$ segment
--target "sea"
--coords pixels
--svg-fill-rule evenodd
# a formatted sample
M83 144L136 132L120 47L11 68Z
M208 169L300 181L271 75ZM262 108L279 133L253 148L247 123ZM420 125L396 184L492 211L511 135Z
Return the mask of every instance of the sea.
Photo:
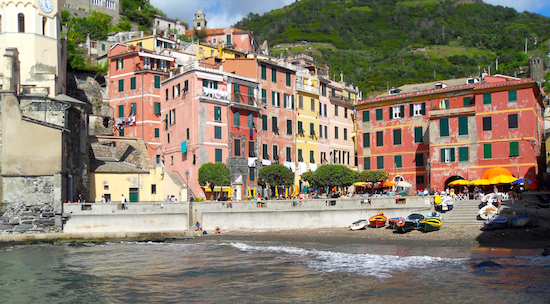
M152 242L127 242L8 246L0 247L0 303L359 303L550 303L550 257L541 256L542 250L507 250L492 248L467 248L353 244L302 243L289 241L227 241L202 238L198 241Z

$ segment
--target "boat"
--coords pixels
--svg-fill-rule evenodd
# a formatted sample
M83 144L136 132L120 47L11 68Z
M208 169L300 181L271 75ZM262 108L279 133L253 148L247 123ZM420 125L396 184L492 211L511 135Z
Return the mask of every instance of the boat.
M404 219L401 217L395 217L393 218L389 218L388 221L388 227L387 225L386 229L396 229L398 226L399 219Z
M496 193L490 193L486 195L481 199L481 202L478 207L480 209L488 205L492 205L491 204L496 207L499 207L501 199L500 200L500 195Z
M452 197L448 196L442 196L441 198L441 202L440 204L436 204L435 209L441 212L444 212L452 210L454 208L455 202Z
M443 222L440 218L432 217L428 217L430 218L425 218L419 221L419 229L423 232L428 232L432 231L439 230Z
M484 219L482 220L487 220L498 215L498 207L495 206L491 204L488 204L479 210L479 215L478 213L479 218Z
M540 195L537 195L536 198L537 207L542 208L549 208L550 206L550 199L549 197L545 195L544 197Z
M442 217L441 213L434 211L435 212L431 212L427 214L426 214L425 218L435 218L442 219Z
M517 228L520 228L525 226L530 222L530 218L529 215L525 214L522 214L511 219L510 222L510 226Z
M401 218L401 219L403 219L398 221L398 226L396 230L399 233L406 233L418 228L420 224L418 224L420 220L424 219L424 216L421 214L414 213L410 215L405 219Z
M495 216L485 221L484 224L483 230L490 230L501 229L507 227L508 223L508 221L507 217L503 216Z
M369 219L369 226L375 228L384 227L386 223L387 219L386 216L383 215L381 211L380 214L373 216Z
M351 230L359 230L363 229L368 225L368 221L365 219L361 219L359 220L354 222L349 226Z

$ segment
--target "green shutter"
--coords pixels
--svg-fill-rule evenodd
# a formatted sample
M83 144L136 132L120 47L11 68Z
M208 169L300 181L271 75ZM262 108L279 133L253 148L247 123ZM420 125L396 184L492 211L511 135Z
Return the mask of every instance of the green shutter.
M136 77L131 77L131 90L135 90L136 88Z
M393 144L396 145L400 145L401 143L401 129L394 129L393 132Z
M137 106L135 102L134 102L132 103L131 104L131 114L135 115L137 112L136 113L136 108Z
M492 149L491 144L484 144L484 158L487 159L491 159L492 157Z
M458 135L468 135L468 117L458 117L458 127L459 131Z
M304 132L303 127L303 123L300 121L298 121L298 132Z
M338 135L339 131L338 133L338 127L335 126L334 131L335 129L334 133L335 131L334 135L334 138L337 139L338 139Z
M377 147L379 147L383 146L383 131L379 131L377 132L376 133L376 141Z
M510 157L518 157L519 155L519 142L510 142Z
M250 105L254 105L254 88L252 87L248 87L248 104Z
M364 170L371 170L371 168L370 157L365 157L364 160Z
M315 132L314 123L310 123L310 135L311 135L313 136Z
M154 114L157 115L161 115L161 106L160 102L155 102L154 105Z
M255 168L249 168L250 181L253 181L251 182L255 181Z
M376 119L377 121L382 120L383 120L383 110L381 109L376 109Z
M347 140L347 128L344 128L344 140Z
M240 114L239 110L235 110L233 114L234 114L234 126L240 126Z
M116 59L116 70L119 70L119 61L120 60Z
M159 138L160 136L160 130L159 128L155 128L154 130L155 134L155 138Z
M231 44L232 43L231 34L227 34L226 37L226 42L227 44Z
M165 119L165 130L168 130L168 126L169 122L168 118L168 114L166 114Z
M125 134L124 133L124 129L122 129L124 128L120 129L119 134L119 136L124 136Z
M414 116L414 106L413 104L409 104L409 116L412 117Z
M363 122L369 122L370 120L370 112L369 110L365 110L364 112L363 110Z
M253 113L249 113L248 116L248 126L251 130L254 126L253 127L254 122L254 115Z
M276 106L276 92L272 91L272 106Z
M486 93L484 94L483 95L483 104L491 104L491 93Z
M415 127L414 130L414 137L415 143L418 143L423 142L423 128L421 127Z
M378 156L377 159L377 169L380 170L384 169L384 156Z
M119 105L118 108L118 112L119 116L117 117L121 118L125 117L124 112L124 105Z
M405 113L404 115L405 110L405 106L403 105L401 105L400 108L400 117L403 118L405 117Z
M455 162L456 161L455 154L455 148L451 148L450 150L451 158L451 162Z
M221 128L220 126L215 126L215 139L222 139Z
M234 155L237 156L241 156L241 150L240 141L241 143L240 139L235 139L234 142L234 153L235 151Z
M463 100L463 106L466 107L471 105L472 97L464 97Z
M363 148L369 148L370 146L370 133L363 133Z
M517 101L517 90L512 90L508 91L508 101L511 102Z
M215 149L215 160L216 164L218 162L222 162L222 149Z
M295 108L295 104L294 95L291 95L291 109L294 109Z
M154 87L157 89L161 88L160 87L160 76L156 75L154 77Z
M120 59L120 69L124 69L124 59Z
M277 70L274 68L272 68L272 82L277 82Z
M302 149L298 149L298 160L299 162L303 162L303 160Z
M267 91L266 89L262 89L262 102L264 105L267 104Z
M118 82L118 92L123 92L124 90L124 80L122 79L121 78Z
M460 147L458 148L459 152L459 161L469 161L469 148L467 147Z
M392 120L393 118L393 107L390 106L389 109L389 113L388 111L389 115L389 120Z
M422 115L426 115L426 103L422 103L421 106L421 113Z
M221 121L221 107L217 106L215 106L214 109L214 120L217 121Z
M441 118L440 121L440 137L449 136L449 119L447 118Z
M262 64L261 69L261 79L266 80L267 78L267 70L266 66L263 66Z
M286 86L291 86L291 74L287 72L286 75Z
M208 80L207 79L203 79L202 82L202 86L204 87L208 87Z
M447 149L441 148L440 151L440 162L442 163L446 162L445 155L445 150Z
M283 102L283 107L286 108L287 108L287 98L288 94L284 93Z
M395 168L401 168L402 166L402 156L400 155L396 155L395 157L394 155Z

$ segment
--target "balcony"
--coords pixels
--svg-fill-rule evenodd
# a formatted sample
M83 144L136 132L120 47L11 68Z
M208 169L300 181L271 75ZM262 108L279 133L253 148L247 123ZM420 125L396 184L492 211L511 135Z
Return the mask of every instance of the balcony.
M339 95L331 95L330 98L331 100L340 102L345 103L352 105L353 105L353 100L350 98Z
M236 92L234 92L233 95L232 102L232 106L234 107L241 108L254 111L258 111L261 109L260 108L257 103L257 98L253 95L244 94Z
M455 108L447 109L433 109L429 111L429 119L453 116L468 114L475 114L476 112L476 108L472 106L468 106L466 107Z
M308 93L319 94L319 88L314 86L308 85L301 83L297 83L296 86L296 90L306 92Z
M200 87L202 88L197 91L199 91L198 93L199 97L208 99L209 100L221 101L226 102L230 102L230 96L229 92L217 89L210 88L206 87Z

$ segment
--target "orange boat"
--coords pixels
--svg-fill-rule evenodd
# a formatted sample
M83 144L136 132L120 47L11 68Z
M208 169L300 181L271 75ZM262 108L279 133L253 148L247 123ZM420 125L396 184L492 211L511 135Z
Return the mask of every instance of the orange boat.
M372 227L377 228L386 226L385 225L387 220L386 215L385 217L381 211L380 214L373 216L369 219L369 226Z

